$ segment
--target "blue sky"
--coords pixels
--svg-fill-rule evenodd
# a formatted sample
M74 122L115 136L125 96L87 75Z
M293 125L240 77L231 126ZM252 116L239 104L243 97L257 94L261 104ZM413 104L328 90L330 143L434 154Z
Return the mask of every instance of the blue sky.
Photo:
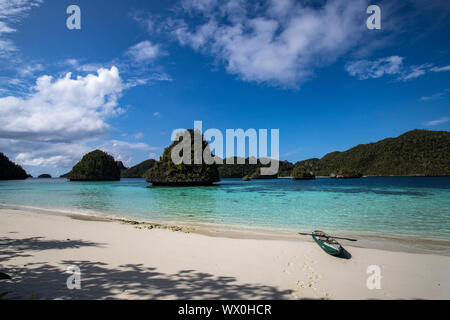
M99 147L130 166L150 157L158 157L170 141L172 129L193 127L194 120L202 120L204 129L280 129L280 159L293 161L322 156L329 152L398 135L411 129L450 130L450 45L448 39L450 24L450 3L446 1L383 1L369 2L365 0L299 1L284 0L255 2L234 0L129 1L0 0L0 150L33 175L48 172L55 175L67 172L86 152ZM366 29L366 7L375 3L381 7L381 30ZM66 8L73 3L81 8L81 30L68 30Z

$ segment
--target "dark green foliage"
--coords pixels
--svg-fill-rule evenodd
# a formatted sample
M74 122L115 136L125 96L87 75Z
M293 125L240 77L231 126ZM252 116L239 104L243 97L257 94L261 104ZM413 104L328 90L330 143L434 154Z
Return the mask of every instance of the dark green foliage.
M28 175L24 169L20 166L10 161L7 156L0 152L0 180L12 180L27 179Z
M294 164L290 162L285 160L286 161L280 161L279 163L279 167L278 176L281 177L287 177L291 176L292 171L294 168Z
M116 163L120 171L122 172L128 169L124 166L124 165L122 161L116 161Z
M153 167L156 162L156 160L152 159L148 159L134 166L123 171L121 171L121 177L124 178L140 178L144 177L145 172L151 168Z
M66 177L72 181L103 181L120 180L120 170L116 162L112 156L100 150L95 150L85 155L84 155L80 162L75 165L72 170Z
M155 163L153 167L148 170L144 175L148 182L151 182L155 186L189 186L210 185L220 180L216 163L208 165L203 162L200 164L194 164L194 130L190 129L188 131L190 135L191 159L191 164L186 164L182 163L178 164L172 163L171 154L173 148L183 141L183 138L173 143L165 149L159 161ZM201 135L202 145L202 151L211 154L208 144ZM195 134L201 134L198 130Z
M312 173L309 168L306 168L300 165L296 165L292 172L292 177L297 180L311 180L315 179L315 175L313 174Z
M360 145L344 152L336 152L330 153L321 158L319 164L319 170L314 172L318 175L328 175L342 168L350 168L364 175L423 175L427 176L450 175L450 132L444 131L412 130L396 138L388 138L375 143Z
M342 168L338 170L337 171L337 172L333 174L332 173L332 177L339 179L345 178L343 179L350 178L361 178L362 176L362 174L356 170L354 169L346 168Z
M49 174L42 174L37 177L39 178L51 178L51 175Z
M257 168L254 173L250 176L252 180L253 179L277 179L278 175L277 174L271 175L261 175L261 168Z
M315 172L319 171L320 167L320 159L316 158L310 158L312 159L302 160L304 161L299 161L295 163L295 167L299 167L299 166L309 170L310 171Z
M221 178L241 178L247 175L250 176L254 174L259 168L263 167L267 167L269 165L263 165L258 158L257 164L250 164L250 158L241 159L243 158L233 157L233 164L226 164L226 159L223 160L223 164L218 165L219 170L219 174ZM294 165L288 161L279 161L279 169L278 176L290 176L292 170ZM239 159L245 163L243 164L238 164Z
M344 176L374 175L379 176L408 176L412 175L429 176L450 175L450 132L444 131L412 130L396 138L388 138L375 143L360 145L343 152L332 152L320 159L314 158L296 162L295 167L299 166L311 171L317 176L329 176L333 173L338 174L340 170L344 170ZM246 165L228 165L224 164L219 166L220 177L240 177L253 174L257 168L263 167L260 163L251 166L246 158ZM278 176L291 176L294 165L287 161L280 161L280 166Z
M262 164L258 162L257 164L250 164L250 158L245 159L237 157L228 158L228 162L232 163L234 164L227 164L227 159L223 159L223 164L218 164L219 176L225 178L241 178L247 175L253 174L256 170L258 168L262 166ZM242 164L238 164L238 161L244 163Z

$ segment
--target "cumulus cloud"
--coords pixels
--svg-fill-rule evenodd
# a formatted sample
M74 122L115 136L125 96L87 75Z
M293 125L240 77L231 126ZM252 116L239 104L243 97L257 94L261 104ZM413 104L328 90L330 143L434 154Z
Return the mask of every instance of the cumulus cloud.
M311 77L315 68L332 63L356 45L363 35L365 11L368 2L364 0L349 1L345 0L330 0L320 6L310 6L308 2L302 4L289 0L271 0L259 5L237 0L220 1L210 0L183 1L182 10L187 16L194 15L204 23L199 24L185 18L176 21L173 33L178 41L183 45L189 46L195 50L215 57L218 61L223 62L227 71L246 81L252 81L285 87L296 87Z
M67 142L76 139L82 139L100 135L106 132L108 125L105 120L109 117L121 112L118 103L123 87L119 72L115 66L110 69L99 69L97 75L89 74L84 77L80 76L73 79L70 72L64 77L57 79L47 75L38 78L32 93L24 97L7 96L0 99L0 138L16 138L40 141Z
M107 138L110 126L107 120L122 113L123 109L119 105L118 100L127 87L122 81L117 67L113 66L109 69L100 68L95 74L73 77L71 72L58 78L46 75L38 78L30 92L23 96L7 96L0 99L0 150L9 155L18 163L29 167L62 168L69 169L80 159L82 155L94 149L100 149L105 151L127 164L131 163L136 153L146 154L161 149L142 142L130 142ZM134 137L143 138L142 133Z

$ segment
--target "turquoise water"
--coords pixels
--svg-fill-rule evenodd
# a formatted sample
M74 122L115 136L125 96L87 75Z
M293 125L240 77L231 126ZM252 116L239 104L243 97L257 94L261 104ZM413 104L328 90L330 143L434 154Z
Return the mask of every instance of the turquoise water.
M371 233L383 235L423 236L433 238L450 239L450 178L422 178L376 177L350 180L318 179L311 181L297 181L289 179L241 181L240 179L224 179L216 186L208 187L160 188L147 188L148 184L142 179L123 179L119 182L70 182L65 179L30 179L22 181L0 181L0 205L18 205L87 213L95 212L146 220L221 225L225 226L285 230L303 230L322 229L330 231L343 231L349 233Z

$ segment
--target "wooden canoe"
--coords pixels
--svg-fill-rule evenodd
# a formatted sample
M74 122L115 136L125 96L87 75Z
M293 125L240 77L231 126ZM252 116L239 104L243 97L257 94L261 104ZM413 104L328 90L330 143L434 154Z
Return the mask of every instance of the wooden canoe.
M312 237L315 242L327 253L334 256L339 256L342 252L342 248L340 244L333 238L329 236L329 235L322 231L317 230L313 232L312 233Z

